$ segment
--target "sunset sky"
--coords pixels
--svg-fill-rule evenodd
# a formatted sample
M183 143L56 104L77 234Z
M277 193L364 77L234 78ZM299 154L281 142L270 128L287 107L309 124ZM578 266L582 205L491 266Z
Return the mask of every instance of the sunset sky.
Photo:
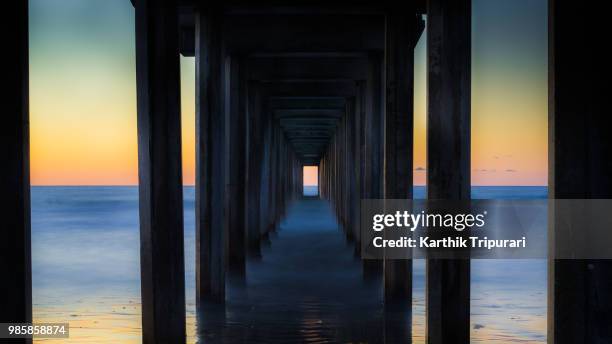
M134 33L134 11L129 0L30 0L30 116L31 138L31 179L33 185L128 185L137 183L136 95ZM473 0L472 70L472 184L477 185L545 185L547 181L547 44L546 0ZM425 180L426 55L424 35L415 50L415 184L423 184ZM184 184L194 184L194 59L181 57L181 71Z

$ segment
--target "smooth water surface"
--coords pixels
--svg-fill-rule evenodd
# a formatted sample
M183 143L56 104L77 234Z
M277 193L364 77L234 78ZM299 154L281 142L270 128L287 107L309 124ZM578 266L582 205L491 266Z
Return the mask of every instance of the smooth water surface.
M355 257L353 245L347 243L326 202L312 199L293 204L287 217L263 247L261 259L249 259L244 277L232 277L228 290L228 306L223 310L213 308L205 310L198 323L195 315L194 196L193 187L185 187L185 239L187 328L188 342L253 342L271 342L380 341L384 338L395 341L405 335L395 325L407 323L403 314L383 315L380 279L363 277L361 261ZM33 312L35 322L70 322L70 340L37 340L36 342L115 343L140 342L140 303L138 208L136 187L32 187ZM546 341L546 262L542 260L473 260L472 265L472 341L542 343ZM423 260L414 262L413 337L415 342L422 342L424 337L424 264ZM475 187L472 194L476 198L546 198L546 187ZM424 195L424 188L415 188L415 196Z

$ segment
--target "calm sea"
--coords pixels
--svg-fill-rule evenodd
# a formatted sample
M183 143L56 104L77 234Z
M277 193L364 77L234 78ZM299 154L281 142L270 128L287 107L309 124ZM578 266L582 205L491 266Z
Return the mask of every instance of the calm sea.
M39 322L70 322L70 343L140 343L140 306L138 200L137 187L32 187L32 248L34 321ZM472 342L509 342L544 343L546 338L546 260L473 260L472 265L472 287L471 296ZM186 187L184 191L185 201L185 246L187 325L188 342L196 342L194 248L194 187ZM413 342L422 342L424 337L424 261L414 262ZM473 187L473 198L546 198L546 187ZM264 261L272 266L281 260L272 237L272 245L264 250ZM339 278L354 271L348 268L332 270ZM281 230L277 247L282 246L282 240L291 240L291 235L284 235ZM301 275L306 280L320 277L305 270ZM414 192L417 198L424 196L424 188L417 187ZM347 246L341 240L337 240L338 248ZM341 238L334 228L330 235ZM324 305L317 305L319 311L326 309ZM61 341L36 340L40 343ZM348 258L351 249L344 249Z

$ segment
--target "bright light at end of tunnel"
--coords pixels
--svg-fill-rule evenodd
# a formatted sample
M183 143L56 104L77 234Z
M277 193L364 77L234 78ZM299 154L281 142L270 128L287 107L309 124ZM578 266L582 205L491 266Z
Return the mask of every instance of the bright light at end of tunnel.
M304 186L318 186L318 166L304 166L303 169L303 180Z
M304 196L318 196L318 166L303 166L303 190Z

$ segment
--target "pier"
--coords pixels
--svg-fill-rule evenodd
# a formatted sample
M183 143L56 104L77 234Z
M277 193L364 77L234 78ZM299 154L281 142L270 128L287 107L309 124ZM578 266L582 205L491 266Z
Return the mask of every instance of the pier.
M413 119L414 47L427 27L428 124L427 129L427 197L431 199L470 200L471 104L471 0L353 1L290 1L134 0L136 47L142 325L143 343L185 343L185 302L179 65L179 55L196 57L196 297L198 309L224 309L231 294L228 282L262 270L248 268L247 261L265 258L266 244L289 215L301 217L334 215L339 225L324 235L340 232L358 258L360 254L360 199L404 199L413 197ZM605 11L593 2L549 0L549 194L551 198L612 198L612 143L607 96L609 78ZM10 0L5 5L6 59L0 139L4 160L0 170L2 235L0 242L0 323L32 322L29 177L28 0ZM612 339L612 262L605 260L549 260L548 343L609 343ZM470 260L430 259L427 263L427 342L467 344L470 340ZM382 280L381 301L385 312L407 316L381 323L385 342L411 341L412 260L350 261L350 270ZM318 166L320 200L302 200L303 166ZM553 211L549 218L550 251L554 251L557 225ZM312 252L304 249L296 267L306 269ZM291 223L284 230L295 235L301 226ZM270 272L266 270L267 283L280 283ZM356 338L383 339L370 334ZM337 252L346 260L346 250Z

